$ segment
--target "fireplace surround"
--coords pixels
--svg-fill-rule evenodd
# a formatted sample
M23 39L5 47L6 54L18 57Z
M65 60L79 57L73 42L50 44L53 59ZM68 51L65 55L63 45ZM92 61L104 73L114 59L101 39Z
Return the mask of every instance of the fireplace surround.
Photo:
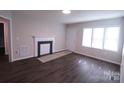
M50 45L49 52L48 54L52 54L53 52L53 41L38 41L38 57L42 56L44 55L40 55L40 53L41 47L39 46L42 46L44 44L49 44Z
M54 37L49 37L47 38L47 37L33 36L33 41L34 41L34 57L42 56L40 52L40 50L43 51L41 50L41 46L44 46L44 45L49 45L49 54L53 53L53 52L55 52L55 38ZM38 43L40 43L38 44ZM39 46L39 47L38 47ZM38 49L39 48L39 49Z

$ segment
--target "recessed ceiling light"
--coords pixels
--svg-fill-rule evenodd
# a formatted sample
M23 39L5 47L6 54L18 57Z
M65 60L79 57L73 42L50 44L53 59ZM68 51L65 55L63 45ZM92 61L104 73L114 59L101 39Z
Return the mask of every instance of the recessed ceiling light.
M70 14L72 12L69 10L63 10L62 13L65 14Z

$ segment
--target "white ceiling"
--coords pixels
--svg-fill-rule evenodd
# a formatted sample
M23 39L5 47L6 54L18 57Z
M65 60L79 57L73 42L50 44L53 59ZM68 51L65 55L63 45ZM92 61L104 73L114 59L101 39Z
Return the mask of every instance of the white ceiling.
M113 18L120 17L124 16L124 11L106 11L100 10L102 11L98 10L100 11L96 10L98 11L93 10L95 11L90 10L92 11L88 10L90 11L75 11L73 12L72 10L72 14L66 17L66 20L63 22L67 23L71 23L85 21L89 21L103 19Z
M62 14L61 10L21 10L23 11L15 10L17 11L13 11L13 13L17 13L25 15L38 17L41 16L49 17L50 18L59 20L59 22L67 24L72 23L76 23L78 22L89 21L103 19L113 18L120 17L124 16L124 11L122 10L72 10L72 13L68 15Z

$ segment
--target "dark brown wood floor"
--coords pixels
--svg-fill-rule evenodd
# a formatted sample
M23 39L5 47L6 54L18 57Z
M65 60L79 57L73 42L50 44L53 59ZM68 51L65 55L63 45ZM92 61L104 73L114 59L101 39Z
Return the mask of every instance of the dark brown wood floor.
M32 82L39 83L80 83L78 82L87 83L119 83L119 80L113 80L112 77L114 75L118 75L120 72L120 66L102 61L91 58L77 54L73 53L70 54L46 63L43 63L37 60L37 58L32 58L15 62L8 62L7 57L5 56L0 56L0 82L4 83L8 82L9 83L18 83L16 82L23 83L34 83Z

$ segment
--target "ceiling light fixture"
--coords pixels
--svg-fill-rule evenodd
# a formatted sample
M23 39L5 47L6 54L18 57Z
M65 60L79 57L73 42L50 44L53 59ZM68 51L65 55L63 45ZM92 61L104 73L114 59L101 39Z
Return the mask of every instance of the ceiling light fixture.
M62 13L65 14L70 14L72 12L69 10L63 10Z

